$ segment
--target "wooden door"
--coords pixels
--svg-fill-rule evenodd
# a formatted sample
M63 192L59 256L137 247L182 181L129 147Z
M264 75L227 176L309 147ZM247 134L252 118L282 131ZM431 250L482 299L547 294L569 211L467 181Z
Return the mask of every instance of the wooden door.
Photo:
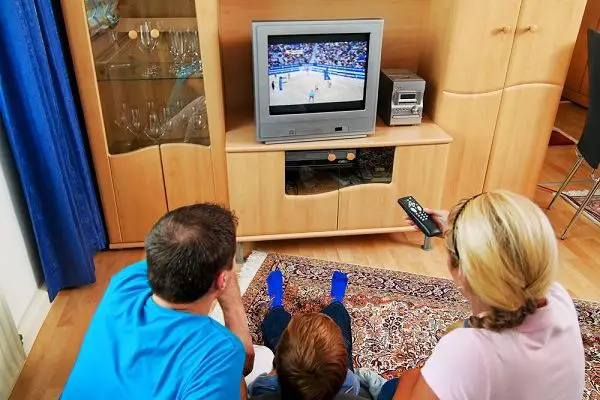
M548 83L563 86L566 77L585 6L587 0L523 0L519 18L506 81L507 87L528 83Z
M443 208L450 208L461 199L482 192L499 110L502 94L502 90L479 94L456 94L443 92L438 97L437 111L435 117L435 122L453 138L450 148L448 163L445 172L445 186L442 204Z
M275 152L239 153L231 153L227 154L229 182L230 206L239 218L238 237L246 237L285 234L300 234L312 232L335 231L337 227L338 201L338 190L312 195L287 195L285 191L285 151Z
M165 183L166 197L169 210L188 205L205 202L217 202L213 174L213 168L210 147L186 143L162 144L160 148Z
M439 173L446 168L449 145L445 144L436 145L395 147L394 163L391 183L387 184L378 183L357 185L340 189L339 202L338 230L345 230L394 227L399 227L404 225L405 214L397 203L397 199L404 196L412 195L429 208L440 208L445 174Z
M159 149L157 145L122 154L109 156L111 172L117 207L119 225L123 243L139 243L144 241L146 235L155 222L167 212L167 206L164 182Z
M555 118L562 90L561 86L546 84L531 84L517 86L505 89L502 100L485 182L484 190L507 189L531 197L534 193L545 155L549 138Z
M457 93L481 93L497 90L503 88L513 43L514 31L518 16L521 0L484 1L478 0L452 0L447 10L436 2L432 3L432 13L438 17L432 23L441 26L451 24L450 29L433 29L439 47L447 47L441 52L442 58L433 67L438 69L443 77L438 88L445 91ZM442 3L449 4L447 0Z

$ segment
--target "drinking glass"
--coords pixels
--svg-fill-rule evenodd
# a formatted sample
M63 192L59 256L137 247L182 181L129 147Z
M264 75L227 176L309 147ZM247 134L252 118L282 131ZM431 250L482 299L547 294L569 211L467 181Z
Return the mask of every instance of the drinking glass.
M158 141L163 135L158 115L155 110L148 113L148 122L145 131L147 137L154 142Z
M165 106L161 108L160 117L159 123L161 128L161 136L168 138L173 130L174 126L173 115L170 108Z
M122 149L116 152L128 151L132 150L135 145L135 139L132 135L129 125L129 121L130 111L127 103L123 102L114 122L120 131L124 133L125 139L124 141L119 141L119 148Z
M146 71L142 75L143 77L150 78L156 75L158 71L156 70L158 69L156 65L152 65L149 60L159 41L150 34L152 29L148 21L145 21L140 27L139 39L138 46L143 52L147 53L148 65Z
M199 49L198 32L195 30L187 30L186 35L187 41L186 52L189 58L192 69L191 75L198 72L202 72L202 68Z
M191 113L187 122L187 126L184 139L184 143L196 143L204 145L209 145L210 143L208 127L208 121L205 102L203 96L191 109Z
M104 0L108 7L108 10L106 16L107 21L107 25L110 31L110 36L113 43L117 44L118 35L117 34L116 28L120 19L120 16L117 9L118 4L118 0Z
M183 32L171 28L169 31L169 49L171 54L173 58L173 63L170 68L170 72L176 75L180 72L182 65L185 52L184 39Z
M128 128L129 132L131 133L135 141L139 141L141 138L142 130L143 132L142 113L138 107L132 107L129 109Z

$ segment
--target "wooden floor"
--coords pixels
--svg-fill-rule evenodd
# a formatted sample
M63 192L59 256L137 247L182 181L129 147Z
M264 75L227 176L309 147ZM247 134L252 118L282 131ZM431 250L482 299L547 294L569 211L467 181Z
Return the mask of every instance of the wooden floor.
M28 359L10 399L57 399L72 367L88 324L111 276L125 266L142 258L144 253L140 250L122 250L101 253L96 256L97 283L88 287L61 292L55 301ZM428 253L420 250L421 236L415 233L399 234L300 240L260 243L255 246L261 250L313 257L323 259L383 267L448 278L445 250L440 240L436 240L434 249ZM559 279L575 297L600 301L600 228L582 216L567 241L559 241L562 268ZM548 187L555 188L564 176L574 160L574 146L557 146L549 148L541 181ZM574 209L560 199L548 214L557 234L560 234L574 213ZM541 206L546 205L550 198L550 192L538 188L535 199ZM583 182L589 177L583 169L575 178L577 188L590 187L590 183Z
M557 127L576 140L580 139L585 123L587 109L572 102L562 102L559 106L555 122L555 126Z

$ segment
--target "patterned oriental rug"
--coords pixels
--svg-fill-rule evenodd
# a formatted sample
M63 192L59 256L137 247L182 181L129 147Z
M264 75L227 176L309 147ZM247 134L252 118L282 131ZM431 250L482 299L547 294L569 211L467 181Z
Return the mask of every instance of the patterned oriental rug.
M589 218L597 224L600 224L600 191L597 191L592 197L592 199L586 208L584 212ZM587 196L590 190L573 190L571 191L563 192L562 195L567 201L576 208L579 208Z
M269 301L265 285L266 276L276 268L282 269L285 279L285 307L292 313L319 311L328 301L331 274L335 270L341 270L349 275L349 283L345 303L352 318L354 363L355 367L367 367L377 371L386 378L399 376L404 370L422 365L428 357L448 326L469 316L469 305L449 280L362 266L277 254L269 254L265 256L264 255L250 273L246 271L245 284L242 270L240 282L245 291L244 302L249 318L250 328L255 343L262 344L260 325L268 309ZM586 357L586 399L600 399L600 303L576 300Z

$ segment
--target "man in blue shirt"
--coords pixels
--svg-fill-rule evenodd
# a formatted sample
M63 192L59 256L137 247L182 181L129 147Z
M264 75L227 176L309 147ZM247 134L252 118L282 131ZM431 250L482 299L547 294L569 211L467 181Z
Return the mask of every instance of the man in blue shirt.
M81 399L198 399L231 400L246 398L243 371L245 358L251 370L253 355L252 345L235 274L232 270L236 241L235 230L236 220L230 211L215 205L198 204L177 209L168 213L155 224L145 240L146 259L128 267L113 277L92 320L73 369L62 395L62 400ZM210 318L208 314L215 300L219 301L223 309L227 328Z

